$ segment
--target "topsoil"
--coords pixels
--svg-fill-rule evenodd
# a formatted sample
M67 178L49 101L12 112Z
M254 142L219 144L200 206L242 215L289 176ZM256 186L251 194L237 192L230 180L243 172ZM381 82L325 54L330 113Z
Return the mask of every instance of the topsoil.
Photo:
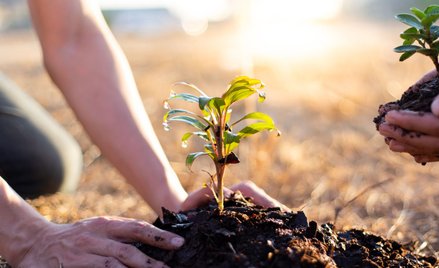
M173 267L294 267L435 267L439 265L438 260L434 257L423 256L416 253L414 244L404 245L367 232L363 230L354 229L339 231L330 223L319 225L313 221L308 222L307 218L303 212L292 213L281 211L277 208L263 208L256 205L236 194L233 198L226 200L224 210L220 213L214 201L206 207L178 213L174 213L163 209L164 215L163 220L158 220L153 224L158 227L178 234L185 238L186 242L179 250L173 251L162 250L139 243L135 245L146 254Z

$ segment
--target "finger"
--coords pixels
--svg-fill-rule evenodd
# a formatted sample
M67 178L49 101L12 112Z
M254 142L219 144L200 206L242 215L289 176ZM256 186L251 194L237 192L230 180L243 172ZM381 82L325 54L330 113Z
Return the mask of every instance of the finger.
M70 260L60 261L58 266L56 267L61 267L66 268L70 267L81 268L100 268L104 267L113 268L126 268L127 266L123 264L116 259L112 257L108 257L97 255L92 254L88 254L83 256L82 256L73 260Z
M407 130L426 134L435 136L439 136L439 118L431 113L420 113L411 111L402 110L398 111L391 111L387 113L385 119L388 124L395 125Z
M230 189L235 191L238 190L245 196L247 196L252 197L255 203L256 204L265 207L278 207L282 210L287 212L291 211L288 207L279 202L270 196L262 189L257 186L253 182L249 181L247 181L232 186Z
M439 161L439 156L435 155L418 155L414 156L415 161L418 163L420 163L435 162Z
M183 245L184 239L177 235L160 229L144 221L121 218L105 218L101 217L94 220L94 224L101 227L100 232L119 241L126 242L142 242L157 247L170 250L179 248Z
M409 153L413 155L417 155L425 153L421 150L419 150L419 149L409 145L410 144L404 144L394 139L390 141L388 145L389 145L389 149L394 152L404 153L403 152Z
M122 264L123 264L129 267L167 267L164 263L156 260L146 255L139 250L135 247L131 245L112 240L96 239L92 239L90 247L92 247L91 252L102 256L108 256L112 257Z
M380 125L379 132L384 136L389 137L398 142L397 144L390 140L389 148L393 142L393 150L400 152L408 152L412 154L420 154L431 155L439 152L439 137L435 137L426 135L422 135L418 133L406 132L401 129L397 127L391 126L387 124ZM404 149L400 148L401 144L406 147Z
M209 203L213 196L212 192L209 188L205 187L200 189L199 189L190 193L186 200L182 203L181 208L184 211L201 207L206 205Z

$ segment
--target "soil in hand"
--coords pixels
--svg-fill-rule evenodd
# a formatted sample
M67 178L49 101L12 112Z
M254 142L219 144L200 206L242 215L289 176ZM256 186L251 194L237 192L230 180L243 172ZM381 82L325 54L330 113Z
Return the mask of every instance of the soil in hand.
M421 114L427 112L431 112L431 105L435 98L439 93L439 77L437 76L432 79L432 80L422 83L414 85L407 90L401 97L401 99L396 101L387 103L380 106L378 110L379 115L373 120L376 125L377 129L381 124L385 122L385 115L391 110L408 110L418 112Z
M178 213L174 213L164 209L163 221L157 220L154 224L158 227L179 234L187 240L183 247L175 251L168 251L162 250L138 243L136 246L146 254L156 259L163 261L172 267L328 267L435 267L439 264L435 257L426 257L415 253L414 248L361 230L354 229L337 232L332 224L324 224L320 226L314 221L309 222L303 212L292 213L283 212L276 208L263 208L255 205L238 195L237 195L225 202L225 208L223 212L219 212L214 202L206 207Z

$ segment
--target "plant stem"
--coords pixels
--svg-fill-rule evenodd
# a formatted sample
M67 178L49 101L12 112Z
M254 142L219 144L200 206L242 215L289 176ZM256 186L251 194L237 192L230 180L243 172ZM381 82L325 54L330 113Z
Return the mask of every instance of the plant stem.
M217 167L217 171L218 193L217 191L218 199L218 207L220 212L224 210L224 179L223 181L225 170L225 165L221 164L220 163L218 169Z

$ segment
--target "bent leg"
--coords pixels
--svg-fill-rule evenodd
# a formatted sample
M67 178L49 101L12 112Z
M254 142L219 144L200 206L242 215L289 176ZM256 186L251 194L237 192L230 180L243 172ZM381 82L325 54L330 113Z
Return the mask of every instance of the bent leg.
M77 143L41 106L0 73L0 174L16 192L25 198L33 198L41 195L53 193L57 191L71 192L76 189L82 169L82 153Z

